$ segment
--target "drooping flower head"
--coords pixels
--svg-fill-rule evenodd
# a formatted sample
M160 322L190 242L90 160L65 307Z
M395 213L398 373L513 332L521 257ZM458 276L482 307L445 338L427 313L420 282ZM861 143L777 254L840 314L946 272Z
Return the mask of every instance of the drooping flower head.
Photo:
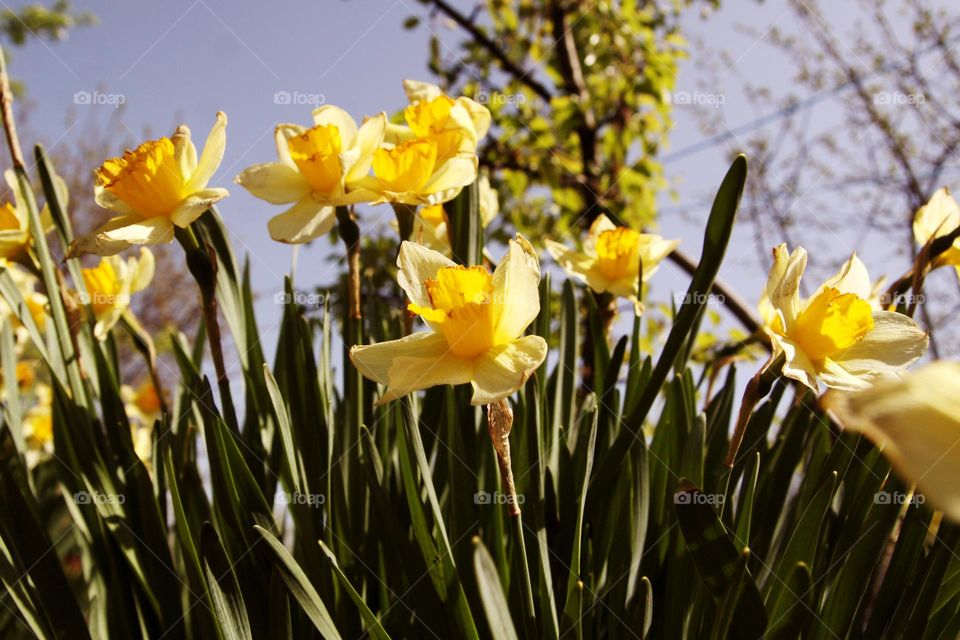
M939 361L907 374L903 378L884 381L872 387L856 392L830 392L824 396L823 403L834 415L843 428L863 433L882 450L905 480L915 483L933 503L955 521L960 521L960 476L956 473L960 465L960 363Z
M171 137L144 142L134 150L127 150L123 156L108 159L96 172L95 198L98 205L119 214L91 234L74 242L68 253L68 257L86 253L108 256L117 254L133 245L145 245L171 242L174 237L174 227L186 227L213 205L227 196L228 192L221 188L208 188L208 183L222 161L225 146L227 117L220 111L198 159L189 128L182 124Z
M387 387L379 402L386 402L418 390L441 384L472 384L474 389L472 403L476 405L493 403L516 391L542 362L548 347L543 337L523 334L539 312L539 264L535 253L526 239L518 235L510 244L508 253L492 274L482 266L466 267L457 265L440 253L410 242L402 243L398 263L399 269L398 282L410 299L409 310L419 315L431 330L412 334L401 339L372 345L352 347L350 359L363 375Z
M661 261L679 245L679 240L665 240L660 235L642 233L626 227L618 227L606 216L601 214L591 226L583 245L583 252L578 252L552 240L546 240L546 247L558 264L573 278L582 282L598 293L609 292L638 304L640 293L640 268L642 263L643 282L647 282L657 270Z
M276 241L295 244L307 242L329 232L335 222L335 207L371 201L377 197L377 193L357 183L369 175L375 151L382 144L387 119L384 113L368 119L359 127L342 108L324 104L313 112L313 127L307 128L293 124L282 124L277 127L275 138L279 161L254 165L241 172L234 180L255 196L273 204L293 204L287 210L271 219L268 226L272 238Z
M913 224L913 231L916 242L922 246L934 239L947 235L955 231L960 224L960 207L946 188L941 188L935 192L927 204L921 207L916 213ZM957 238L946 252L939 255L933 263L934 267L945 266L953 266L960 279L960 238Z
M119 256L102 257L97 267L81 269L87 296L82 302L89 302L96 320L94 333L98 339L103 340L129 307L132 294L140 291L148 286L153 277L155 268L154 256L150 250L144 247L140 251L140 258L130 257L125 261Z
M870 303L872 285L864 265L854 253L838 273L821 285L809 299L802 300L798 290L807 259L806 250L797 247L790 255L785 244L774 248L774 258L761 306L764 329L771 339L775 357L782 353L785 357L783 375L818 391L818 381L831 388L851 390L869 387L878 379L896 374L922 356L928 345L927 335L907 315L878 309Z

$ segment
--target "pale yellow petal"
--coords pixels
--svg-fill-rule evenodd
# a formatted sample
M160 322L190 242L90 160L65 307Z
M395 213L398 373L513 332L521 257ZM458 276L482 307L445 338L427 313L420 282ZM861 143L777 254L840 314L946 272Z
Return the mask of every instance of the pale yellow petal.
M475 133L477 141L481 140L488 133L491 123L491 115L489 111L486 107L470 98L466 97L458 97L455 102L466 110L471 120Z
M781 352L785 355L785 362L783 368L783 376L797 381L815 391L819 391L817 379L817 369L795 342L777 334L768 332L774 347L774 357Z
M817 291L817 294L827 288L837 289L841 294L851 293L864 300L869 299L873 290L873 285L865 266L854 252L849 259L843 264L838 272L824 283Z
M147 247L141 247L139 259L130 259L132 270L130 288L131 293L140 291L146 288L152 280L155 272L155 259L153 254Z
M101 207L115 212L122 215L132 215L135 213L130 207L111 192L103 188L100 184L94 186L94 198L96 203Z
M953 362L936 362L906 376L904 380L890 380L856 393L830 392L824 399L824 405L836 416L842 428L861 432L883 450L903 479L917 484L923 495L955 521L960 521L960 433L960 364Z
M204 189L220 165L225 151L227 116L222 112L217 112L216 120L208 136L195 170L189 180L187 188L192 191Z
M439 252L409 241L403 241L401 245L397 261L398 271L397 282L413 304L423 307L433 307L425 283L427 279L435 279L438 271L444 267L454 266L454 262Z
M313 118L314 126L329 125L335 126L338 130L343 148L349 148L353 146L356 140L358 131L356 123L352 117L343 109L332 105L323 105L313 110Z
M137 216L117 216L88 235L74 241L67 253L67 258L85 254L92 254L104 256L114 255L134 245L142 245L168 243L174 239L173 225L168 217L159 217L142 219Z
M643 281L647 282L659 268L660 264L664 258L674 251L680 243L680 240L667 240L660 236L655 234L641 234L639 241L639 253L642 260L643 268Z
M525 336L510 343L493 348L477 360L472 383L474 390L471 403L475 405L489 404L506 397L520 388L542 363L547 354L548 347L546 341L541 336Z
M351 347L350 359L363 375L387 387L378 403L384 403L415 391L442 384L463 384L470 381L473 373L473 362L451 355L446 340L440 335L430 331L415 333L397 340L370 345Z
M326 206L307 196L282 213L270 219L268 223L268 230L273 240L289 244L299 244L308 242L327 233L332 229L335 222L335 208Z
M278 157L278 161L291 167L296 169L296 165L291 158L288 143L289 138L302 134L307 128L296 124L283 123L276 126L274 136Z
M518 233L515 239L510 241L507 254L497 267L493 275L494 295L502 305L501 315L497 327L497 334L503 339L512 340L521 336L540 311L539 289L540 273L539 262L536 252L527 240Z
M942 188L934 193L929 202L918 210L913 221L913 229L916 242L921 245L926 244L930 239L949 234L960 225L960 208L948 189Z
M246 169L235 177L235 182L249 191L253 196L273 204L285 204L299 201L311 192L309 183L295 167L282 162L273 162L254 165Z
M914 321L905 315L894 311L873 311L873 328L858 342L833 358L848 371L862 375L877 374L905 368L923 356L927 349L929 341L928 336Z
M584 241L584 250L587 255L595 256L595 247L597 240L602 232L614 230L618 227L610 218L601 212L589 228L586 239Z
M402 84L407 97L410 102L423 101L430 101L443 94L442 90L435 84L415 80L405 79Z
M199 217L212 206L229 195L227 190L220 188L198 190L183 199L169 216L172 223L177 226L183 228L187 226Z
M769 273L765 291L768 300L774 308L782 313L786 326L790 326L800 312L799 286L807 261L807 252L801 247L796 248L790 255L785 244L781 244L773 250L774 262Z
M440 196L441 199L435 201L431 200L428 204L437 204L453 198L459 190L475 181L477 177L478 163L476 156L456 156L446 161L438 168L424 188L424 194L428 196ZM452 192L452 195L446 196Z
M185 125L180 125L174 134L171 139L174 146L174 157L178 164L180 169L180 174L186 182L193 175L198 165L196 146L192 142L190 129Z
M371 168L373 155L376 149L380 147L383 142L387 124L386 113L381 113L376 116L366 119L361 126L357 134L355 147L358 153L355 161L346 172L345 181L349 184L367 175Z
M582 282L586 282L587 274L593 266L595 258L588 256L569 248L565 245L555 241L547 239L544 243L547 250L551 255L556 263L561 266L569 276Z

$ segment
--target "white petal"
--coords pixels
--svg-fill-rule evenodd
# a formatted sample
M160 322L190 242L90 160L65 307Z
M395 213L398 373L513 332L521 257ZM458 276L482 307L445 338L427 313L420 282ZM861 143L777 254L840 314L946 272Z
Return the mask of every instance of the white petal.
M253 196L273 204L285 204L298 201L310 193L310 188L308 182L296 168L281 162L274 162L254 165L246 169L235 177L235 182L249 191Z
M329 232L333 227L335 220L335 208L324 206L312 198L308 197L301 200L284 212L270 219L268 229L272 239L276 241L291 244L299 244L308 242Z
M526 336L508 344L493 348L476 361L472 384L475 389L470 404L477 405L490 404L511 394L521 387L545 359L548 348L545 340L539 336Z
M510 241L507 255L498 265L493 275L494 294L502 304L500 317L497 328L498 334L510 340L520 337L540 311L539 292L538 288L540 277L539 260L532 246L522 235L517 234L516 239Z

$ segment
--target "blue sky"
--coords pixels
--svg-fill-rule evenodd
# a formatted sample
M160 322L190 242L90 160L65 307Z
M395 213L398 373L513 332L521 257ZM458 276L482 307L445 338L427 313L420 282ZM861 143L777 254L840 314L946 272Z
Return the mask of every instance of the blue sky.
M276 122L309 122L311 100L340 105L356 116L397 109L405 103L401 85L402 78L430 79L426 69L428 29L440 32L445 43L455 43L458 34L442 22L432 21L411 32L401 28L408 15L424 15L424 7L414 0L344 0L265 2L226 0L166 0L162 2L75 1L76 9L92 11L99 19L98 26L75 30L64 43L33 42L14 52L10 72L25 82L33 106L29 122L48 145L71 144L84 134L82 124L89 114L106 119L119 95L124 101L123 121L134 137L141 138L146 126L154 135L168 134L178 121L187 123L200 143L220 109L229 116L227 155L211 186L227 186L233 195L219 206L239 252L250 252L265 343L272 344L278 315L273 299L291 262L291 248L270 241L265 221L280 209L257 201L231 182L234 175L247 165L274 159L272 132ZM762 115L740 89L745 78L785 91L790 89L784 60L763 41L769 26L788 27L792 19L783 1L759 3L732 0L706 21L691 11L685 23L691 43L691 60L683 65L677 91L702 91L703 73L697 70L698 56L712 56L715 49L726 47L734 64L708 78L713 91L724 96L723 104L677 107L670 150L681 150L704 139L695 110L719 108L727 126L735 127ZM694 204L711 198L727 166L722 144L665 165L678 199L662 196L661 232L667 236L684 238L683 249L696 255L709 204ZM757 255L748 229L740 228L722 274L754 302L765 278L766 256ZM325 240L299 253L298 285L303 288L331 280L325 255L331 248ZM684 290L687 277L671 266L662 269L653 290L664 299L671 289ZM841 33L852 20L848 3L834 3L826 9L832 25ZM837 114L828 103L814 114L811 127L824 127L836 122ZM75 105L77 92L100 92L102 104ZM861 237L834 237L825 241L860 249ZM393 213L386 206L367 211L366 225L372 216L389 219ZM276 93L286 92L296 104L277 104ZM738 26L747 23L759 34L745 34ZM81 124L68 128L71 112ZM473 3L460 0L454 4L469 8Z

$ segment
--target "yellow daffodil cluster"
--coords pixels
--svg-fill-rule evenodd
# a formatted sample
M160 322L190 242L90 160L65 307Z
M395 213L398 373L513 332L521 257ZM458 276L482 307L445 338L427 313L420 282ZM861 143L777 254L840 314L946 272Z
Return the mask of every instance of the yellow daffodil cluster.
M365 203L395 203L430 206L448 201L477 178L477 144L489 128L490 116L486 109L469 98L450 98L434 85L407 81L405 85L411 104L404 110L405 126L389 124L385 113L366 119L359 126L344 110L332 105L321 106L313 112L313 127L307 128L293 124L278 124L275 137L278 161L250 166L234 179L253 195L270 203L291 205L287 210L271 219L268 226L272 239L282 242L296 244L310 241L329 232L335 223L335 207Z

